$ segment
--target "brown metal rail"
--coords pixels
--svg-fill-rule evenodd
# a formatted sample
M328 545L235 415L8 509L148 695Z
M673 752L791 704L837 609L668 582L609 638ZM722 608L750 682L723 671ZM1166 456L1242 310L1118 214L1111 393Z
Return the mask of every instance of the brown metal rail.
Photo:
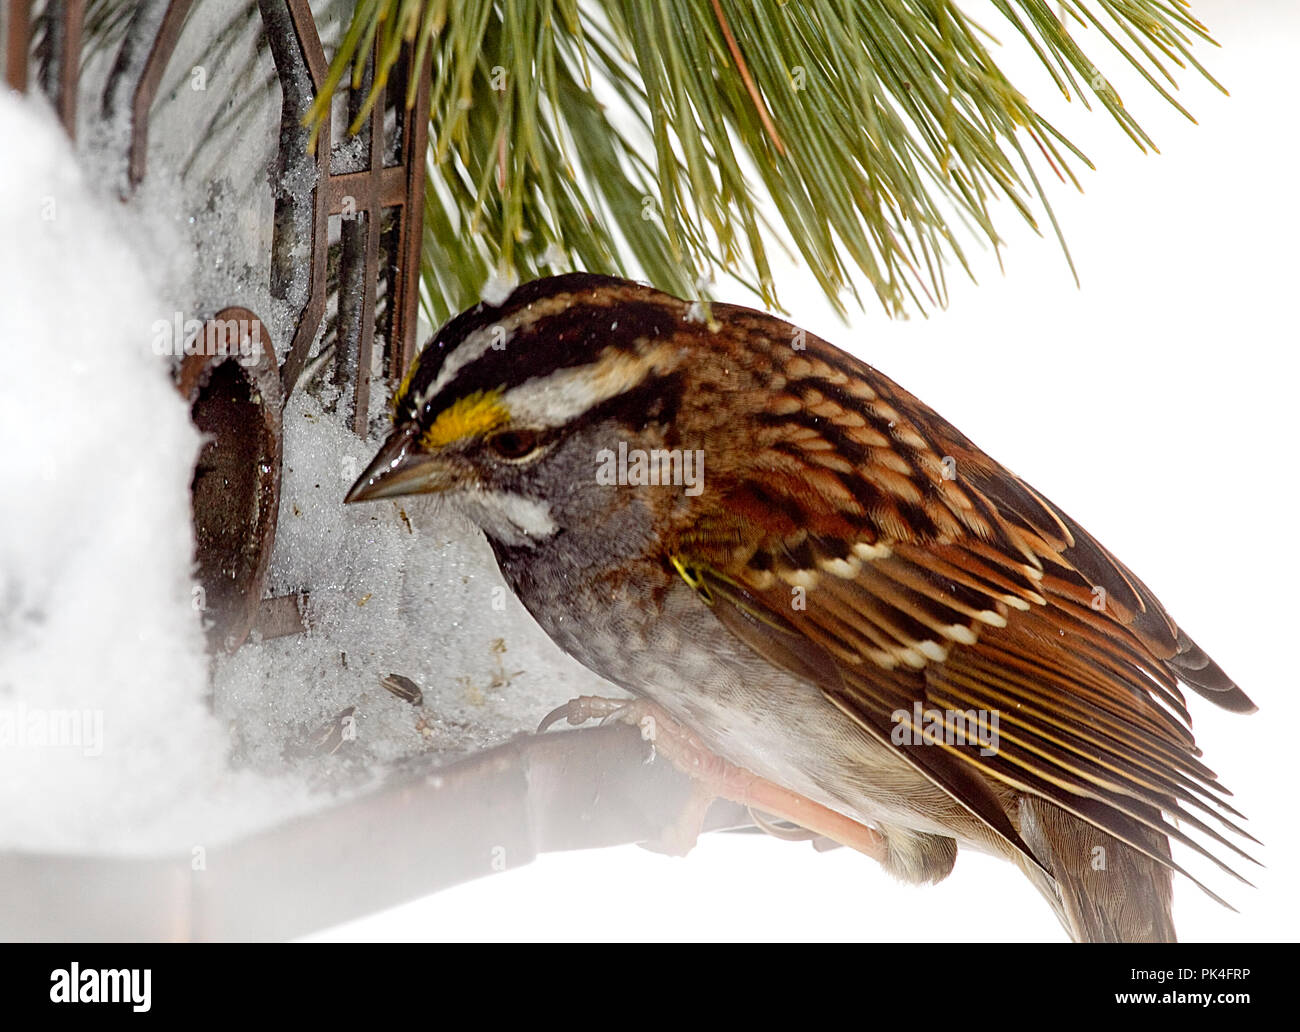
M182 855L149 859L0 853L0 941L222 941L283 940L323 929L468 881L528 864L541 853L608 846L655 839L683 811L691 783L665 760L650 761L650 747L635 728L619 725L523 737L450 766L409 777L342 804L233 843L201 845ZM705 830L745 827L752 821L737 805L716 801L706 817Z

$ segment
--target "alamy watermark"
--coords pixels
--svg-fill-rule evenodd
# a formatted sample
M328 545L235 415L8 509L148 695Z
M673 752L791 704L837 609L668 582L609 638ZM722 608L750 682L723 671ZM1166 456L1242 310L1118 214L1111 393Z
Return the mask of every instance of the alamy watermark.
M91 709L46 709L29 707L20 702L15 708L0 708L0 749L55 748L80 749L85 757L97 757L103 754L103 711Z
M142 1013L151 1009L151 969L128 968L112 969L89 968L83 969L74 961L66 968L57 968L51 971L49 997L52 1003L88 1003L129 1004L133 1012Z
M184 313L176 311L171 320L160 319L153 322L151 347L155 355L181 357L195 355L230 357L247 366L255 364L262 355L264 347L261 337L261 323L255 320L237 319L212 319L205 321L185 317Z
M916 701L911 712L905 709L895 710L890 716L895 725L891 733L891 741L896 745L935 744L979 746L980 756L996 755L999 745L999 711L925 708L921 702Z
M704 450L652 449L629 448L626 442L619 442L617 450L602 449L596 453L596 483L609 486L685 486L685 495L695 497L703 492Z

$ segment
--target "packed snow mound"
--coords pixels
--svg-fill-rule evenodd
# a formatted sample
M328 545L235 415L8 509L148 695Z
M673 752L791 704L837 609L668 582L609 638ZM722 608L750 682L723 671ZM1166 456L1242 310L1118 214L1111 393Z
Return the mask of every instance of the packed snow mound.
M150 324L166 315L127 240L121 213L89 190L65 136L43 102L0 92L0 139L16 141L0 162L0 356L5 372L0 382L0 686L0 801L5 841L29 848L106 847L124 826L138 827L171 810L224 767L224 738L205 706L206 664L190 574L192 538L188 489L200 439L162 361L151 352Z

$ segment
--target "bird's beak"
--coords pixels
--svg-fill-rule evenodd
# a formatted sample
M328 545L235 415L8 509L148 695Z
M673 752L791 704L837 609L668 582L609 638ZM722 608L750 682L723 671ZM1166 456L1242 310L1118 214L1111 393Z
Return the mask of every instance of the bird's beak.
M376 500L406 495L443 492L454 486L454 478L443 459L418 449L418 430L414 424L409 424L389 436L374 459L349 490L344 499L345 503Z

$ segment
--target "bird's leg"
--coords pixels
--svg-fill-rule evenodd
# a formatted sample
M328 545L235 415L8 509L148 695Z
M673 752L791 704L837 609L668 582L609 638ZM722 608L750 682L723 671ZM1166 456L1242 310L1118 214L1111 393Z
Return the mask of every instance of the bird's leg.
M612 717L621 716L623 711L635 703L632 699L617 699L595 696L578 696L548 713L539 724L536 734L543 733L562 718L574 727L598 718L604 722Z
M647 844L649 849L683 856L695 845L710 803L716 798L724 798L806 829L816 837L856 849L883 864L886 854L885 840L878 832L831 809L735 765L714 753L692 732L653 703L638 699L613 699L583 695L549 713L537 728L540 733L562 719L576 726L593 719L618 720L639 728L642 737L692 780L692 793L679 817L658 842Z

